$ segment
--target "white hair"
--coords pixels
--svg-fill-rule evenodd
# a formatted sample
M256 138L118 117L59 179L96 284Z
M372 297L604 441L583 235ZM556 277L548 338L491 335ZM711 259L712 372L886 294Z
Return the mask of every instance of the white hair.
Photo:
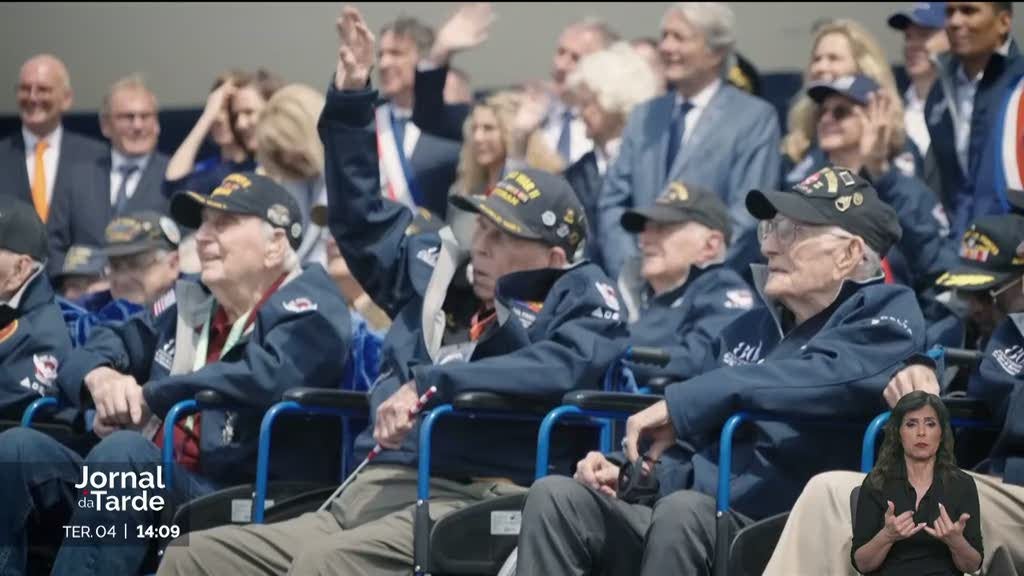
M591 54L582 59L567 81L568 86L572 91L584 86L593 93L601 107L608 113L618 113L628 116L633 107L654 97L658 91L658 81L649 64L628 43L618 42L608 48Z
M733 11L726 3L716 2L675 2L666 11L665 16L674 11L680 13L686 20L700 31L704 37L706 45L710 50L723 52L722 69L723 74L729 70L733 63L733 53L736 41L735 28L735 15Z
M284 272L291 272L298 268L300 264L298 256L294 249L291 245L287 238L287 231L285 231L286 237L285 250L282 265ZM269 223L265 221L261 221L261 227L265 238L268 242L273 240L275 235L275 228Z

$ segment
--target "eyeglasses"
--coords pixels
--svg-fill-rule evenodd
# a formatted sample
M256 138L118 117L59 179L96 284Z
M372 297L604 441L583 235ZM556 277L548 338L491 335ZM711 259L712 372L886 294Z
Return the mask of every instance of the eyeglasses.
M160 256L152 253L142 253L136 255L110 258L108 265L108 274L116 273L125 274L130 274L143 272L153 265L161 261Z
M827 107L823 106L820 110L819 117L823 118L829 113L835 121L842 121L853 114L853 107L845 104L840 104L832 107Z
M851 234L834 230L824 230L821 226L801 224L780 216L773 219L759 221L757 230L759 241L763 244L769 235L773 234L780 246L786 247L795 242L801 232L817 229L821 229L826 234L843 239L852 239L857 238Z

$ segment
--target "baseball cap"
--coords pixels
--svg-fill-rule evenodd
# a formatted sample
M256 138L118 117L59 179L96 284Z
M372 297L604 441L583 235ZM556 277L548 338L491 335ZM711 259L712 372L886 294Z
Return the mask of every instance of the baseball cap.
M55 284L65 277L76 276L103 276L107 265L107 259L103 250L97 247L77 244L71 246L67 252L60 272L54 275L53 280Z
M231 213L256 216L264 220L274 227L284 229L293 248L297 248L301 243L303 232L302 215L296 200L287 190L270 178L251 172L229 174L208 196L192 191L181 191L173 197L171 203L171 215L180 225L193 229L198 229L201 223L202 208L207 207Z
M867 105L869 95L879 89L879 85L871 78L861 74L840 77L828 82L819 82L813 83L807 88L806 94L819 105L829 96L835 94L848 98L862 105Z
M774 218L779 213L798 221L820 225L834 225L862 238L877 254L884 257L892 245L900 239L902 232L896 212L886 203L879 198L877 192L867 181L848 169L840 167L826 167L814 173L788 191L767 191L753 190L748 193L745 203L748 210L756 219L763 220Z
M449 201L458 208L485 216L501 229L517 237L542 241L552 246L562 247L570 259L586 235L585 212L569 183L560 176L533 169L524 169L510 172L499 181L488 196L452 196Z
M698 222L712 229L720 231L724 234L728 243L731 235L731 221L727 208L717 195L704 188L677 181L670 183L651 207L626 211L622 216L620 221L624 229L632 233L642 232L647 220L661 223L683 223L691 221Z
M945 8L945 2L918 2L913 4L911 10L896 12L888 18L887 22L890 27L899 30L904 30L912 24L925 28L936 29L944 28L946 19Z
M103 251L107 259L137 254L154 249L175 250L181 238L178 226L168 217L153 211L141 211L114 218L105 229L105 246Z
M939 287L970 291L984 291L1000 285L1011 279L1024 273L1024 216L1013 214L983 216L976 219L962 237L959 254L962 265L943 274L936 282Z
M42 262L46 260L48 253L48 244L46 227L40 219L33 205L17 199L6 197L0 205L0 248L13 253L27 255L37 262Z
M1008 202L1012 211L1020 214L1024 214L1024 190L1014 189L1007 189L1006 194Z

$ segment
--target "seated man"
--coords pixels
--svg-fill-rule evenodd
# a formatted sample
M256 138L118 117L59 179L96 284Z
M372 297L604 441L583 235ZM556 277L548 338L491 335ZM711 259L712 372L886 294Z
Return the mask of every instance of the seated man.
M137 528L158 525L163 504L172 508L224 485L252 481L260 420L264 411L279 400L286 389L298 385L333 387L340 381L350 338L347 309L323 268L317 265L301 270L294 252L302 237L299 208L288 192L264 176L232 173L208 198L192 192L174 197L171 210L181 224L197 229L202 283L182 280L176 286L171 299L162 299L147 313L118 326L98 327L85 346L74 351L60 372L58 383L66 400L78 407L95 406L94 432L104 438L84 459L34 429L16 428L0 435L0 558L3 574L23 574L26 560L27 520L36 513L70 513L70 520L55 524L90 528L90 532L68 532L56 561L54 573L134 574L142 567L150 543ZM142 495L129 483L128 488L114 482L111 469L157 480L149 486L164 499L160 507L97 505L86 492L97 489L96 476L111 477L104 499L121 500ZM186 419L169 439L163 438L160 420L174 404L207 389L219 392L236 410L203 412ZM275 453L271 474L295 478L295 469L306 473L317 464L309 445L298 444ZM177 458L172 486L161 486L160 445L173 441ZM126 526L130 531L113 546L95 527Z
M179 274L179 260L177 248L181 236L178 227L171 219L151 211L142 211L115 218L105 229L105 247L102 253L108 269L109 290L102 291L75 303L60 301L75 347L84 344L95 326L123 321L145 308L152 307L172 290ZM65 262L76 255L72 250Z
M4 198L0 210L0 420L19 420L25 407L38 397L55 393L57 372L71 350L71 343L52 289L44 268L48 250L46 230L33 206L18 199Z
M101 248L77 244L69 248L60 272L52 277L52 282L56 291L60 297L69 302L79 302L91 295L109 290L109 282L106 277L107 259Z
M654 370L639 364L632 368L644 376L668 376L682 381L698 374L709 348L722 329L753 306L753 294L737 272L723 265L731 234L731 223L727 208L716 195L705 189L674 181L651 207L625 212L622 218L623 229L637 235L641 257L628 261L619 279L619 287L630 315L630 342L635 345L663 348L670 353L672 360L664 369Z
M1024 307L1024 217L1016 214L980 217L964 235L961 250L962 267L940 277L939 285L945 288L970 289L991 300L991 305L986 308L990 317L980 325L989 327L983 337L987 344L980 370L972 372L968 387L969 394L986 402L1003 431L989 458L974 476L981 507L981 528L985 549L982 572L988 574L1024 574L1024 495L1024 428ZM862 483L865 474L836 470L813 477L795 504L766 572L771 575L814 574L857 574L851 562L852 524L849 501L851 491ZM913 366L901 372L885 390L884 398L891 407L905 394L918 389L938 394L939 386L934 371L922 366ZM816 554L806 554L812 546Z
M518 575L613 573L667 574L710 575L715 546L715 494L717 479L719 429L730 415L741 410L820 418L866 420L881 411L880 392L889 378L911 356L924 351L924 322L911 289L882 283L879 254L885 253L901 236L895 213L864 180L844 169L825 168L789 192L749 192L747 210L760 221L759 236L768 265L752 269L764 307L746 313L719 333L699 376L668 386L664 399L627 420L624 448L631 467L641 459L641 438L649 444L645 468L657 478L660 488L654 508L617 499L619 467L595 451L577 465L576 479L551 475L534 484L526 502L519 541ZM782 511L795 499L805 480L817 470L854 465L861 444L859 431L805 425L757 422L735 442L730 517L734 526Z
M621 346L626 328L615 316L620 304L609 281L592 262L569 266L569 257L583 239L586 228L582 210L567 181L540 171L510 172L487 198L460 198L458 206L479 213L469 258L473 280L466 279L467 262L448 226L437 232L405 234L414 216L400 204L381 198L372 108L378 93L366 88L374 53L372 36L356 10L347 7L343 18L341 64L320 120L321 137L325 143L331 229L356 279L394 320L384 346L381 376L371 392L370 426L357 438L357 450L365 454L376 440L385 448L326 509L278 524L222 527L189 535L188 546L168 547L159 574L231 573L408 575L413 565L413 522L416 499L417 420L409 414L421 394L436 387L436 398L446 402L465 390L484 390L550 401L577 387L595 387ZM498 424L459 418L442 419L434 433L431 482L432 514L439 517L479 501L521 491L532 479L538 423L506 422ZM558 454L559 464L568 466L567 454Z

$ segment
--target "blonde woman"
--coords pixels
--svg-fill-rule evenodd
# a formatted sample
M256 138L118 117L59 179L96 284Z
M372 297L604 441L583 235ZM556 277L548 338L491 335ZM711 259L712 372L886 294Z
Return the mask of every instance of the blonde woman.
M850 20L838 19L819 26L816 30L810 59L805 75L805 85L817 82L829 82L837 78L861 74L870 78L879 85L893 103L890 112L893 116L890 155L898 169L909 176L916 174L917 156L908 151L903 120L903 108L886 54L876 39L860 23ZM783 161L782 165L783 185L788 186L798 183L808 175L827 164L825 156L817 146L815 136L819 108L802 90L787 115L787 132L782 142Z
M277 91L267 102L260 114L254 133L256 159L262 171L285 187L296 199L300 207L306 232L297 253L302 263L315 262L326 266L326 229L311 222L311 210L314 205L326 203L326 189L323 176L324 150L315 127L325 100L322 93L306 85L290 84Z

